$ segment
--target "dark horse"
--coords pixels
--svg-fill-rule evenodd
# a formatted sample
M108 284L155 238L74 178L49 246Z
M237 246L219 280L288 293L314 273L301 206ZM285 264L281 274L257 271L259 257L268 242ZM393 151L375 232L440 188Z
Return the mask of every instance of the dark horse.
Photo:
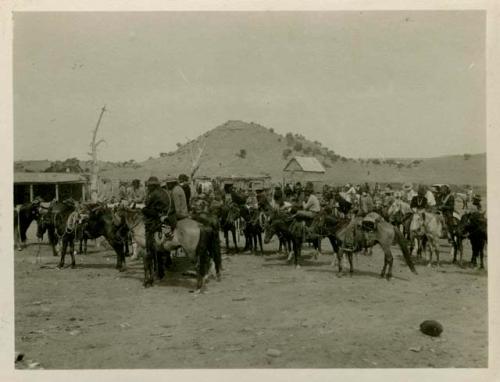
M88 213L84 233L88 239L96 239L100 237L104 237L114 250L117 256L116 268L120 271L124 271L126 269L125 258L125 243L128 238L128 234L129 230L124 220L117 219L116 215L108 206L101 204L87 204Z
M70 246L71 257L72 259L71 267L75 268L74 248L75 232L68 225L68 220L70 216L75 210L75 204L73 200L69 199L62 202L56 201L51 203L46 214L45 214L41 220L41 226L39 231L43 236L43 232L47 231L54 256L58 256L57 246L61 245L59 268L64 267L64 260L68 245Z
M34 220L38 220L40 215L39 208L39 203L30 202L22 205L17 206L14 210L14 240L16 244L19 251L21 251L25 245L27 238L26 233L29 227Z
M243 231L245 235L245 249L253 252L257 254L258 252L258 245L260 248L260 253L263 254L262 235L264 228L264 213L258 209L250 209L245 207L241 209L241 216L244 222L244 227Z
M240 217L240 209L235 203L229 202L231 203L225 203L221 206L219 211L220 217L220 227L224 234L225 242L226 246L226 250L229 251L229 232L231 232L235 250L237 252L239 251L237 243L237 232L236 223Z
M297 269L300 268L299 261L301 255L304 239L309 241L313 244L317 256L319 248L320 237L314 232L314 229L306 227L304 221L294 216L292 209L292 213L278 211L271 213L269 220L266 224L264 230L265 235L264 242L268 244L275 234L281 242L286 244L285 247L288 251L289 244L291 244L291 251L288 256L287 261L290 261L293 255L294 264Z
M471 265L476 266L478 256L480 259L480 269L484 269L484 248L487 241L487 220L485 216L477 211L472 213L468 213L463 215L459 224L460 231L467 235L471 244L472 252Z

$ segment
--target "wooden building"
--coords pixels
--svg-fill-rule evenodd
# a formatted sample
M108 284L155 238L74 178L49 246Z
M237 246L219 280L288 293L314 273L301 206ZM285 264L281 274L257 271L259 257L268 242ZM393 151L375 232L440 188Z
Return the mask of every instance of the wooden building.
M319 192L324 183L325 170L321 163L314 157L306 157L296 156L291 158L283 170L283 179L284 183L290 183L294 184L300 182L303 186L308 182L312 182L316 192Z
M32 201L36 197L40 197L47 202L53 200L63 200L68 198L72 198L80 201L87 200L88 179L85 175L72 173L52 173L18 172L14 172L14 204L16 205Z

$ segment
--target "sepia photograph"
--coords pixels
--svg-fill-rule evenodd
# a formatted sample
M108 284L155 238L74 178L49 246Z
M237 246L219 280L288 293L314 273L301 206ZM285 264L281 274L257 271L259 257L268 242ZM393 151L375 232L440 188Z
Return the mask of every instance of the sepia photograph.
M492 365L489 356L488 280L489 276L487 157L487 12L483 10L399 10L221 11L12 12L12 50L13 162L3 164L13 169L12 200L1 201L13 210L12 241L14 354L9 355L14 369L19 370L129 369L486 369Z

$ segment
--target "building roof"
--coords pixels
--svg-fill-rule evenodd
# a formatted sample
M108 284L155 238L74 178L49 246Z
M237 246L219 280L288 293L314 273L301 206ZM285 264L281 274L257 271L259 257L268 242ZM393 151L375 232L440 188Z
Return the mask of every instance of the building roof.
M321 163L314 157L307 157L295 156L288 162L283 171L293 171L292 167L294 163L298 164L301 170L305 172L309 172L324 173L325 170Z
M47 173L43 172L37 173L33 172L14 172L14 184L45 184L68 183L87 183L86 177L81 174L69 173Z

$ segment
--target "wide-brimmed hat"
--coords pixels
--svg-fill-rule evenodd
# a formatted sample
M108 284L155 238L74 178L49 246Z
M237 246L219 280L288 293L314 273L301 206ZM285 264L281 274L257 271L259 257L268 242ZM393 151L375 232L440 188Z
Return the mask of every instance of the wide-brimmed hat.
M404 191L410 191L413 187L411 183L404 183L402 187Z
M472 200L475 201L480 202L482 200L481 196L476 194L476 195L473 196Z
M179 182L185 182L189 181L189 177L185 174L180 174L178 178Z
M173 176L167 175L165 179L164 178L164 183L167 184L176 183L178 182L178 178L177 178Z
M160 182L157 177L153 176L152 176L146 181L146 185L148 186L155 185L160 185Z

